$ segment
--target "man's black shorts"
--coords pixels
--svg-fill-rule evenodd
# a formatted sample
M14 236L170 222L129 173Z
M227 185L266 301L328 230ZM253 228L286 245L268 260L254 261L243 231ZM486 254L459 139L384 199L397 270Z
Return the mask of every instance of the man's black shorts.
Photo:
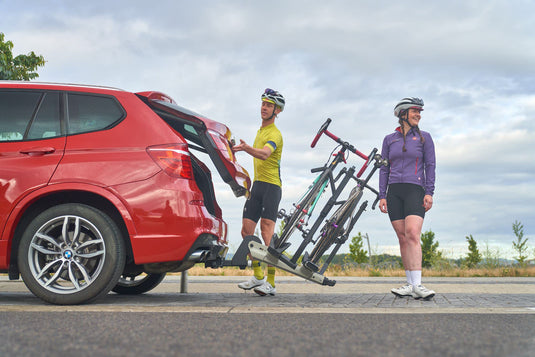
M402 183L398 183L394 184L389 184L387 192L387 204L388 214L391 221L401 220L410 215L416 215L424 218L425 214L425 209L423 201L424 200L425 192L422 186L416 184Z
M243 217L257 222L261 218L269 219L275 222L277 218L278 208L281 198L281 187L270 183L259 181L254 181L249 199L246 202L243 211Z

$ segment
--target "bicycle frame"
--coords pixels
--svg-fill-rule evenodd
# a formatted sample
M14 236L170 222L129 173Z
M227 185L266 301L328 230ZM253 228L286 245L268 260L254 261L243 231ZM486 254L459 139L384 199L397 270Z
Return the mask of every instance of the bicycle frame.
M330 163L318 168L312 169L311 172L315 172L322 171L322 173L315 179L305 195L296 203L294 212L287 216L284 210L279 211L279 218L284 218L285 225L280 237L274 235L268 251L275 256L285 260L288 265L295 267L306 246L311 242L315 233L329 212L337 202L338 197L342 192L350 179L353 177L356 170L354 166L349 169L342 169L335 179L333 175L337 165L343 161L345 164L345 153L349 151L366 160L355 177L358 178L364 173L371 161L375 156L377 149L372 150L371 155L366 155L355 148L349 143L344 141L329 131L327 129L331 121L330 117L321 127L313 141L310 147L314 147L323 133L339 144L342 148L335 154L335 158ZM305 230L304 227L308 224L302 218L305 214L310 217L327 183L331 183L332 194L327 202L310 230ZM298 229L303 233L303 241L290 260L282 254L290 245L287 241L295 230ZM340 183L336 186L336 182L343 177Z
M338 185L335 189L334 185L334 181L332 185L333 189L333 193L329 199L324 206L318 217L310 229L306 231L303 231L303 240L296 252L294 254L291 260L292 263L296 263L303 252L305 248L312 240L314 235L326 216L337 203L338 198L355 172L355 167L352 167L344 172L342 181Z
M368 205L368 201L363 201L355 215L352 215L363 194L365 187L376 194L376 198L371 208L374 209L379 200L379 195L378 191L368 185L369 180L380 167L388 163L379 155L375 154L374 157L375 162L374 166L364 180L357 177L352 177L357 181L357 185L351 192L348 198L324 225L321 236L317 239L315 247L310 256L305 252L303 259L303 265L310 270L316 272L323 274L341 246L347 241L349 235L357 221ZM320 269L318 263L325 253L330 248L333 243L335 246ZM344 226L349 218L349 222L345 229Z
M343 146L329 165L311 170L313 172L323 171L314 181L307 191L298 202L294 204L295 210L292 215L287 215L283 209L279 213L279 218L284 218L286 223L280 237L274 237L272 246L278 250L272 252L279 255L289 246L286 245L287 241L296 228L304 232L302 219L303 215L311 216L316 205L328 184L331 184L332 193L331 200L334 201L339 195L349 179L347 171L343 169L335 179L333 175L335 169L340 162L344 160L345 151L348 149ZM336 186L336 181L343 175L345 176L338 188ZM298 214L298 222L293 222L292 219L294 214ZM321 216L325 217L328 211L322 210ZM352 175L353 171L349 175Z

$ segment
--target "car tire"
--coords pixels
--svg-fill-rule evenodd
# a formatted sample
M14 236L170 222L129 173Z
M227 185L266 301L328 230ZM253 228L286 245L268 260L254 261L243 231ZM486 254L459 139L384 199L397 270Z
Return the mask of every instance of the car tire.
M119 294L128 295L132 295L141 294L149 291L153 289L158 285L159 285L166 275L166 273L148 273L150 274L133 276L123 275L121 276L116 286L111 290L114 292Z
M107 215L98 209L82 204L69 203L52 207L37 215L25 229L21 239L18 254L19 269L23 280L28 289L36 296L49 303L65 305L86 303L107 294L116 284L125 266L125 248L121 233L116 223Z

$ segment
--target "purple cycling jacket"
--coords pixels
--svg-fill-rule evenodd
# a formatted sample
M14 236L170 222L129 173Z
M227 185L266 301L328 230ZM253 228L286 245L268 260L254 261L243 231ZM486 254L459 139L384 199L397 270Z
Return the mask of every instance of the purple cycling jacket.
M420 142L420 137L415 129L411 128L406 135L405 145L406 151L402 152L403 144L403 135L398 127L395 132L386 136L383 141L382 152L382 157L388 159L389 163L388 167L382 166L380 170L379 183L379 199L386 198L387 186L394 183L406 183L417 184L423 187L426 195L433 195L435 187L435 153L434 144L430 134L424 131L420 131L425 140L424 144Z

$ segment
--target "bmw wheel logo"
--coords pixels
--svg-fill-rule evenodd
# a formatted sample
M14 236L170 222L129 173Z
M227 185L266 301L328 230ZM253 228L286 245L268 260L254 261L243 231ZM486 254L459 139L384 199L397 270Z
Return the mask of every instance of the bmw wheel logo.
M67 260L68 259L72 258L73 254L71 250L67 250L64 252L64 256Z

